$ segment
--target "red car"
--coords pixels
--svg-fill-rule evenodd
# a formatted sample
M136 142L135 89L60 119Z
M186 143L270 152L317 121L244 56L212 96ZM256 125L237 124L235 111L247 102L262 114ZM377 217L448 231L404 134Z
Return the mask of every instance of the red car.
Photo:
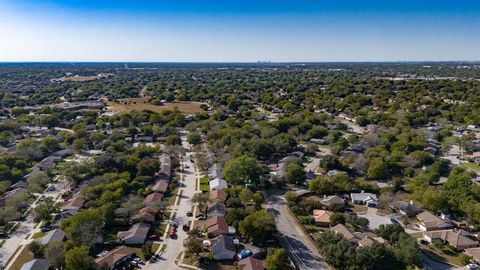
M170 238L173 238L175 235L175 229L172 227L171 226L169 233Z

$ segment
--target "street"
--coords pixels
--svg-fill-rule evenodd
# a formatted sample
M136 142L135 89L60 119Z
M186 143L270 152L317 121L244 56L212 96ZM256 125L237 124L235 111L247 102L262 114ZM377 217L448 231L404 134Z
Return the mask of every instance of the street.
M164 252L159 254L160 259L156 262L152 263L148 262L142 269L181 269L175 262L180 259L179 255L184 248L183 247L184 240L188 237L187 233L182 230L182 225L187 224L191 221L195 221L195 217L186 217L187 212L192 211L192 206L191 199L194 195L196 191L196 184L197 174L198 174L194 165L190 160L192 158L190 151L191 147L186 140L186 134L181 134L182 146L186 150L181 162L181 168L189 167L189 169L184 169L182 180L179 180L178 191L181 195L177 200L176 204L171 207L173 212L177 214L174 220L178 225L176 237L172 238L166 237L163 242L165 246Z
M27 245L32 241L31 236L35 233L40 231L40 229L35 227L36 223L33 218L32 212L30 212L26 218L19 223L19 227L6 239L2 247L0 247L0 266L4 265L9 259L13 255L17 256L20 252L20 250L15 253L18 247ZM30 211L33 211L33 207L34 209L40 201L40 197L52 197L54 200L63 201L60 196L62 192L65 188L64 182L60 181L52 182L55 189L49 192L47 188L41 195L40 193L37 199L30 206ZM13 263L14 259L11 259L9 264Z
M275 216L276 223L279 234L280 241L282 246L287 252L290 258L298 269L329 269L328 266L320 256L315 245L302 230L297 223L290 215L287 211L287 206L282 194L274 194L269 196L266 204L267 210Z

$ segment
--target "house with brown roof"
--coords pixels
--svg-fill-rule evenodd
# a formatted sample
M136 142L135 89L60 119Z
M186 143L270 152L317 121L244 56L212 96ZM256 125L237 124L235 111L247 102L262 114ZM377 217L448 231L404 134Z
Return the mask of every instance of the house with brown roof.
M144 202L145 206L151 206L157 204L161 202L164 196L164 194L163 193L153 192L145 197Z
M480 247L477 247L473 248L468 248L464 250L465 254L473 258L474 261L475 259L475 262L480 263Z
M136 223L137 222L145 222L153 224L155 221L155 216L157 212L157 211L155 208L148 206L141 209L140 209L138 214L132 217L132 221Z
M86 201L86 199L82 197L76 196L64 202L62 207L60 208L64 211L68 211L74 213L78 212L81 208L83 208Z
M169 184L167 181L163 180L160 180L155 183L156 184L152 187L152 191L156 192L165 193L167 192Z
M102 267L106 267L106 269L111 270L122 264L127 262L133 255L133 254L129 248L125 246L119 246L105 254L105 255L95 259L95 269L105 269Z
M239 270L263 270L266 268L264 268L261 260L257 259L252 256L249 257L244 259L243 259L238 262L238 266Z
M216 236L224 234L228 234L229 230L228 224L223 216L210 216L206 221L206 226L208 235L212 237L216 237Z
M135 244L142 244L144 243L149 231L150 227L150 225L143 223L137 223L133 225L132 225L128 231L119 231L117 234L117 240L118 240L126 244L134 245Z
M421 230L426 231L440 230L453 228L452 224L437 216L428 211L424 211L416 216L417 218L420 222L419 226Z
M313 217L315 221L315 224L319 226L328 226L330 223L330 218L333 213L333 212L322 210L315 209L314 211L313 209Z
M330 228L330 231L334 232L336 234L340 234L347 241L351 243L354 243L362 247L367 247L375 243L375 240L371 238L365 233L360 232L356 232L346 226L342 224L338 224L333 227Z
M460 230L440 230L436 231L427 231L423 233L423 238L431 244L435 239L438 239L445 243L447 243L454 247L458 251L462 251L469 248L474 248L480 246L480 244L474 236L471 236Z
M324 197L321 201L322 204L328 207L331 205L335 204L344 205L345 202L344 199L337 195L332 195L330 196L324 195Z
M209 194L209 200L212 202L219 202L224 203L226 200L226 194L223 190L217 189L213 189L215 190L211 190Z

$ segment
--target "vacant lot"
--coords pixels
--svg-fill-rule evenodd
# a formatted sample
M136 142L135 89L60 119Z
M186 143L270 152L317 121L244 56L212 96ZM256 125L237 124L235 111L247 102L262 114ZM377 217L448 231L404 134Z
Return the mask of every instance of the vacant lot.
M118 102L107 102L107 108L115 113L127 113L133 111L137 111L148 110L159 113L160 112L170 110L174 110L175 107L180 111L187 114L195 114L203 111L204 110L200 107L202 103L196 102L182 102L166 103L162 105L155 105L148 103L147 99L141 98L132 98L128 99L123 99Z

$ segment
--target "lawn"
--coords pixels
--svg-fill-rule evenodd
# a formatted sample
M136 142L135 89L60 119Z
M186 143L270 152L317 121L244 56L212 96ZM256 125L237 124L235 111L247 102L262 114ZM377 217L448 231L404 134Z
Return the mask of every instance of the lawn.
M210 189L209 184L209 179L207 177L203 177L201 178L200 179L200 190L203 191L208 191Z
M32 237L34 239L43 237L45 234L44 232L36 232L38 233L34 233Z
M463 167L464 166L469 169L474 171L480 173L480 166L474 163L470 162L466 163L463 163Z
M141 98L131 98L127 99L122 99L117 102L107 102L108 109L117 113L128 113L132 111L139 111L148 110L159 113L165 111L171 111L176 108L180 111L187 114L194 114L205 111L201 107L202 103L198 102L182 102L166 103L162 105L155 105L148 103L148 100Z
M13 263L9 269L10 270L18 270L22 268L23 264L33 259L34 259L33 254L28 250L28 246L26 246L20 253L16 260Z

